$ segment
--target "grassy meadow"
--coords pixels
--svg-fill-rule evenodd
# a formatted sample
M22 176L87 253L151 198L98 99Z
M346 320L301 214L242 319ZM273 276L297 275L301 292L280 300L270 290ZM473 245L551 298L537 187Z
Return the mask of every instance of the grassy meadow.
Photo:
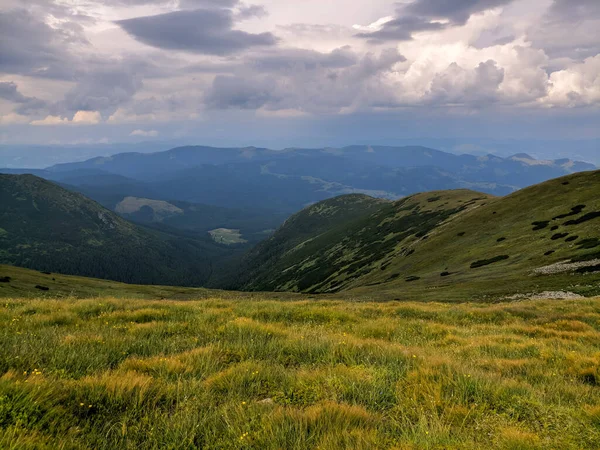
M1 299L0 309L0 449L446 449L450 448L555 449L600 448L600 299L562 300L532 300L497 304L389 303L293 300L260 300L234 297L188 301L100 298L88 299Z

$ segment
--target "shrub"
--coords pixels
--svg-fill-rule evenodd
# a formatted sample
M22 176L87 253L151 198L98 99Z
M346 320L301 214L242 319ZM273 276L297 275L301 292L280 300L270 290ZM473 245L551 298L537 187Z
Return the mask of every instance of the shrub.
M600 264L598 264L596 265L578 268L576 271L576 272L581 274L590 273L600 272Z
M591 249L600 246L600 239L596 238L589 238L581 241L577 244L580 250L581 249Z
M476 261L471 264L470 268L472 269L481 267L489 265L498 262L509 259L509 255L501 255L489 259Z
M410 276L405 279L406 282L411 282L416 281L421 279L421 277L415 276Z
M575 205L577 206L571 208L571 212L554 217L553 220L563 219L564 218L579 214L585 209L586 205Z
M534 225L533 231L536 231L544 229L549 225L550 221L537 221L532 223L533 227Z
M577 225L588 221L600 217L600 211L597 211L586 214L578 219L568 221L563 225Z
M558 240L563 238L569 235L569 233L557 233L551 237L551 240Z

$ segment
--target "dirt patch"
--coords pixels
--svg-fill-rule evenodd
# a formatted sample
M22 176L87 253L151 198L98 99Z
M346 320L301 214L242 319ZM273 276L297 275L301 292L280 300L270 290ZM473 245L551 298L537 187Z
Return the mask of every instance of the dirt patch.
M533 300L556 299L560 300L571 299L581 299L586 298L578 294L572 292L564 291L546 291L539 293L517 294L503 298L506 300Z
M600 259L594 259L596 260L577 262L571 262L571 260L559 262L551 265L541 267L533 270L533 274L538 274L545 275L561 273L573 271L586 267L588 267L600 264Z

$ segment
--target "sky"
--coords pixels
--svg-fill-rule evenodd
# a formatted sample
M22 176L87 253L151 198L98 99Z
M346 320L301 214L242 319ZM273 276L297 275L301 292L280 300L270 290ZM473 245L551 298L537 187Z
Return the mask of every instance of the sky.
M257 0L249 3L233 0L0 0L0 144L109 144L115 142L171 141L217 145L263 145L275 148L306 145L337 145L398 139L471 138L547 140L600 139L600 0Z

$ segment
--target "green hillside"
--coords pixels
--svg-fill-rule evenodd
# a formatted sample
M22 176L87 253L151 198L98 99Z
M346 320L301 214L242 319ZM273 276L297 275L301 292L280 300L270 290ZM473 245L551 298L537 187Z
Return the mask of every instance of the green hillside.
M0 175L0 263L8 264L45 271L89 276L133 283L183 285L199 286L205 283L212 274L212 261L225 251L208 241L203 241L142 228L130 223L86 197L66 190L52 183L30 175Z
M108 280L38 271L14 266L0 264L0 298L27 298L62 299L111 297L116 299L177 300L195 300L207 298L238 299L262 299L281 300L296 299L298 294L286 293L261 293L241 292L174 286L148 285L129 284Z
M365 286L377 285L379 291L396 292L432 291L437 290L438 294L470 298L481 294L510 295L514 293L567 289L585 294L600 293L600 171L577 174L549 181L517 192L509 196L490 200L486 204L447 223L430 233L430 238L415 245L410 256L399 255L384 271L371 271L361 280L362 292L366 292ZM396 279L390 283L389 278L397 275Z
M254 249L248 257L244 269L249 271L249 281L242 287L252 290L278 290L316 292L334 292L354 286L357 280L374 270L387 267L398 254L407 254L412 243L429 238L427 234L439 224L456 214L469 210L488 200L489 196L466 190L459 190L415 195L396 202L387 202L364 196L344 196L322 202L304 210L292 217L269 239Z
M294 233L287 223L278 232L249 255L247 265L255 268L252 280L242 287L252 290L282 290L320 293L344 291L346 297L451 300L509 296L514 294L561 290L590 295L600 293L600 194L600 171L577 174L543 183L503 198L498 198L463 190L434 192L412 196L394 203L378 204L375 210L348 221L334 223L298 238L286 238ZM294 216L295 228L301 228L307 219L307 211ZM330 200L312 207L327 210ZM289 249L278 243L287 239L294 244ZM569 260L567 265L545 267ZM333 200L344 203L343 197Z

